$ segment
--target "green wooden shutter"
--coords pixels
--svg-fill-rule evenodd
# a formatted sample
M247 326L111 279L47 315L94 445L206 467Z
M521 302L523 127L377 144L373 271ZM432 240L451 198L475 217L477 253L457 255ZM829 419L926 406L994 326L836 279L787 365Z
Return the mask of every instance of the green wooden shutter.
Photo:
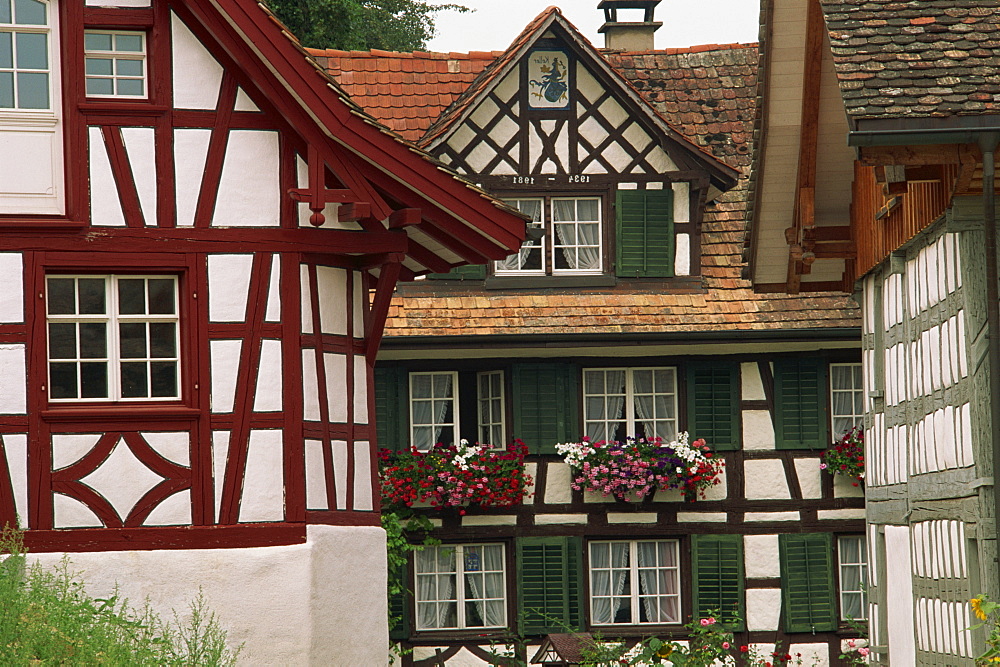
M827 424L827 364L825 360L813 358L783 358L774 361L774 389L775 411L774 419L776 446L780 449L825 448L830 445Z
M816 632L837 630L838 621L834 581L832 537L828 532L808 534L784 534L779 536L782 589L782 607L786 632Z
M396 594L390 594L388 601L390 616L397 621L389 631L390 639L398 641L408 639L412 632L412 619L411 610L413 603L413 597L409 590L405 590ZM400 573L401 581L407 586L406 568L402 566Z
M446 273L431 273L425 276L429 279L454 280L482 280L486 278L486 265L464 265L452 269Z
M616 276L621 277L670 277L674 276L675 252L675 239L673 225L673 191L668 188L661 190L618 190L616 203L617 221L616 235L617 243L617 257Z
M582 539L578 537L525 537L517 539L517 576L519 595L519 623L521 634L530 635L581 631L583 624L582 595L583 588Z
M733 363L705 361L689 363L687 372L688 431L692 439L704 438L708 445L719 451L740 449L740 418L738 365Z
M694 535L692 539L694 609L698 617L703 617L714 611L720 611L723 619L733 630L743 630L745 617L744 604L743 542L741 535ZM736 618L740 619L739 623L734 622Z
M409 443L408 422L408 374L405 369L397 366L375 366L375 380L376 428L379 447L387 448L398 451L407 447Z
M555 443L574 441L580 437L578 408L579 384L579 368L571 364L545 363L513 364L512 372L514 431L513 436L524 441L532 453L555 453Z

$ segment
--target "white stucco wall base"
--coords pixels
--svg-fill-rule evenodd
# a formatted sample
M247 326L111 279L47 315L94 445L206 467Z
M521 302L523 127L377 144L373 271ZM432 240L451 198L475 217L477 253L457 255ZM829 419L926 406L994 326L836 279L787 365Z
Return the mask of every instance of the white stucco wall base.
M72 571L80 573L91 595L107 596L117 583L121 594L139 607L145 598L162 617L170 620L175 609L183 619L189 604L201 588L211 610L228 633L230 645L244 644L240 665L323 665L345 667L385 665L388 642L385 585L385 532L379 527L309 526L305 545L227 549L68 553ZM34 558L44 566L57 566L63 553L36 554Z

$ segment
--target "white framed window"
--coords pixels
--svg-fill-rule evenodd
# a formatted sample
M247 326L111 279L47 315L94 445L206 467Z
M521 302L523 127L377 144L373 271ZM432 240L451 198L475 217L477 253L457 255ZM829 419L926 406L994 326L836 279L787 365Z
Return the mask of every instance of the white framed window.
M53 401L122 401L179 399L180 395L178 280L175 276L107 275L51 275L46 277L46 291L49 397Z
M842 619L866 620L868 611L867 588L868 584L866 543L864 535L853 535L838 537L838 554L840 593L840 614Z
M855 426L863 425L864 409L864 391L862 369L861 363L836 363L829 366L831 406L831 425L834 438L838 439Z
M591 620L594 625L609 625L668 624L681 622L681 600L679 540L637 541L589 542L589 566L591 607Z
M146 68L146 37L144 32L87 30L84 34L86 90L87 97L107 97L143 99L147 97Z
M657 437L669 442L676 437L678 427L677 382L677 370L672 367L646 368L617 368L587 369L583 370L584 386L584 412L585 432L591 441L608 440L622 441L629 436L650 438Z
M415 581L416 625L418 630L506 627L506 605L505 550L502 544L471 544L467 545L446 545L426 547L415 553Z
M483 371L477 374L478 430L478 443L483 444L489 444L495 449L504 449L506 442L504 423L505 408L504 403L504 376L503 371Z
M519 252L495 263L494 272L498 275L599 275L603 270L603 242L602 199L598 197L531 197L505 198L506 203L533 217L529 226L544 229L545 233L542 239L525 241Z
M602 269L601 199L594 197L584 198L556 198L552 200L552 253L553 273L578 273L585 274L600 273Z
M0 110L49 110L53 109L51 95L52 58L50 26L50 4L39 0L0 0Z
M528 239L523 243L519 252L495 263L494 271L498 275L545 275L546 238L536 240ZM532 217L529 227L538 228L545 228L545 201L541 198L504 199L507 204Z
M411 442L418 450L427 451L439 442L446 445L456 443L459 420L459 409L457 397L458 379L458 372L411 372L409 376L409 391Z

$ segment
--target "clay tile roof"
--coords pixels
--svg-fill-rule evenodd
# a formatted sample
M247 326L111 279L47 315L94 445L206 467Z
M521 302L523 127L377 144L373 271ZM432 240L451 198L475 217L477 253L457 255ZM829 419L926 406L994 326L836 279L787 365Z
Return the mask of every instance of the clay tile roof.
M625 334L856 327L860 325L858 309L842 294L816 293L793 296L754 293L749 281L740 278L742 241L747 203L747 177L756 104L757 45L710 45L702 47L635 53L604 53L606 58L679 133L743 173L738 185L708 208L702 227L702 282L688 288L664 290L663 285L626 283L614 287L571 290L527 289L504 291L467 287L457 290L431 280L412 283L400 289L390 308L386 337L527 334L621 333Z
M352 100L377 120L408 140L416 142L442 113L501 52L452 53L448 54L423 52L401 53L376 50L365 51L315 50L310 48L309 53L320 62Z
M1000 113L1000 0L821 0L825 15L841 90L849 117L857 119Z

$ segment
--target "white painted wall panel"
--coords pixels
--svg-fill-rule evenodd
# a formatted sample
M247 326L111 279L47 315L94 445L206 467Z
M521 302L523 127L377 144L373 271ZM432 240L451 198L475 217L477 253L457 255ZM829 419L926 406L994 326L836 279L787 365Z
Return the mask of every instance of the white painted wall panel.
M354 443L354 506L354 510L369 511L373 509L372 475L372 458L370 450L370 443L366 441L359 441Z
M211 376L211 408L214 413L229 413L233 412L236 387L239 376L239 366L242 344L242 340L213 340L209 342L210 348Z
M242 496L239 515L239 522L271 522L284 520L283 446L281 430L252 430L250 434Z
M17 112L5 111L3 128L0 132L0 155L6 156L21 155L31 155L31 160L0 160L0 214L39 214L58 215L64 213L63 160L61 125L54 114L48 117L38 112ZM53 78L57 79L54 71Z
M915 648L913 640L914 632L913 598L911 572L909 567L888 567L885 587L887 594L886 625L888 646L891 664L908 665L916 664ZM906 526L886 525L885 530L885 554L892 554L893 563L910 563L910 551L909 530Z
M79 461L94 448L102 434L53 434L51 438L52 454L52 470L59 470L67 467Z
M315 351L311 349L302 349L303 398L303 418L307 421L319 421L320 417L318 382Z
M260 108L253 102L241 86L237 91L237 95L234 108L236 111L247 112L260 112Z
M53 524L55 528L87 528L102 527L103 523L87 506L76 500L56 492L53 496Z
M320 311L321 331L326 334L347 335L347 310L346 306L347 286L347 274L345 270L331 267L317 266L317 281Z
M327 480L326 480L322 445L322 441L306 439L304 445L305 463L306 499L306 508L310 510L330 510L327 500L326 489Z
M212 225L230 227L276 227L280 225L281 196L279 174L279 133L274 131L232 130L229 135ZM246 165L254 165L249 170Z
M262 343L255 399L253 408L254 412L276 412L282 409L283 376L282 371L282 344L280 340L264 339Z
M253 260L253 254L212 254L208 256L209 320L215 322L243 322L246 318L246 313Z
M326 375L327 393L327 398L329 410L329 420L334 423L346 423L348 398L346 390L346 356L338 354L324 354L324 362Z
M109 157L100 128L89 127L90 168L91 223L96 226L125 226L125 220L116 183L113 174Z
M215 109L217 106L223 71L222 67L201 42L177 16L171 13L172 42L172 64L175 107L186 109Z
M120 129L137 191L144 220L147 226L154 226L158 225L157 212L157 181L155 132L153 128L134 127Z
M363 338L365 334L364 325L364 314L366 303L368 297L367 293L364 289L363 275L359 272L354 272L353 277L352 312L353 336L357 338Z
M341 510L347 509L347 482L349 473L348 466L347 444L346 441L333 441L332 446L333 454L334 474L336 503L337 505L336 509Z
M775 578L780 577L779 539L778 535L744 535L745 578Z
M178 465L186 467L190 467L190 433L185 431L179 432L146 432L141 434L143 438L151 448L164 458Z
M313 318L311 304L311 286L309 278L309 271L307 265L303 264L300 267L300 286L301 291L300 312L302 328L302 333L313 333Z
M26 346L22 344L2 344L0 348L0 414L12 415L16 414L22 415L27 413Z
M369 424L368 398L368 367L365 358L361 356L354 356L354 422L357 424Z
M228 456L230 433L229 431L213 431L212 436L212 452L214 483L215 511L217 517L221 507L221 501L226 467Z
M748 460L744 462L745 472L745 496L748 500L771 499L790 499L790 495L782 461L778 459L763 459L761 460Z
M773 424L770 414L767 410L743 410L742 415L742 420L744 448L750 450L771 450L775 448L775 438Z
M281 318L281 295L280 291L281 273L281 254L276 254L272 257L265 319L269 322L278 322Z
M176 204L176 224L181 227L193 225L205 167L211 134L211 130L203 129L174 129L174 161Z
M0 436L5 454L14 496L15 507L20 527L28 528L28 469L27 434L4 434Z
M690 275L691 254L690 245L690 235L685 233L678 233L675 238L675 266L674 268L676 276L686 276Z
M189 489L185 489L173 494L156 506L143 523L144 526L180 526L192 524L191 505L191 493Z
M746 589L746 604L747 616L746 623L748 631L773 631L778 630L781 607L781 589Z
M164 479L136 458L124 441L120 439L106 460L93 472L80 480L102 495L112 506L123 521L142 497Z
M0 253L0 275L4 275L4 288L0 292L0 323L6 324L11 323L24 323L24 292L23 263L21 253L7 253Z

